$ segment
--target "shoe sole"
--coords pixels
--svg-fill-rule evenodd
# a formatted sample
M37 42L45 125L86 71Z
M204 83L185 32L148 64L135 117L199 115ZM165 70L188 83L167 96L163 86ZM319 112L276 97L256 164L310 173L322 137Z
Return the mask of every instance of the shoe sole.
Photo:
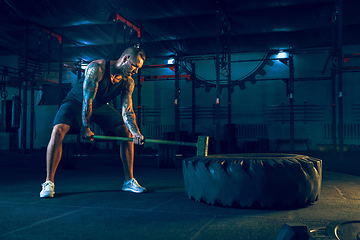
M40 198L53 198L55 193L51 193L43 194L40 193Z
M145 190L139 190L137 191L133 189L129 188L123 188L122 191L124 191L136 193L141 193L147 190L143 189Z

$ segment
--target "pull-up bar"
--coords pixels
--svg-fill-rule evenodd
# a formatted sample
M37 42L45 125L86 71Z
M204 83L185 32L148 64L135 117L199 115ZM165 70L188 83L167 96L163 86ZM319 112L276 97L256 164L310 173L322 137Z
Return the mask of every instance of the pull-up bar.
M59 43L62 43L62 36L47 29L43 27L32 22L29 22L29 25L33 27L37 28L51 35L52 36L56 37L58 39Z
M124 18L118 14L116 14L116 18L117 22L119 20L124 23L128 26L132 28L136 31L139 38L140 38L141 34L140 33L140 28L139 28L135 26Z

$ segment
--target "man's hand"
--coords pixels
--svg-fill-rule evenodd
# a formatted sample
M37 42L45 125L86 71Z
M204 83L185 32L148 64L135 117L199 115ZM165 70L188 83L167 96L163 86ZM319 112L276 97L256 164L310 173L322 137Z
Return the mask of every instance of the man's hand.
M81 135L84 140L89 141L93 141L93 137L91 137L95 134L89 129L91 128L86 127L82 127L81 130Z
M144 138L142 134L138 133L136 134L134 134L133 137L133 143L138 145L142 145L143 143Z

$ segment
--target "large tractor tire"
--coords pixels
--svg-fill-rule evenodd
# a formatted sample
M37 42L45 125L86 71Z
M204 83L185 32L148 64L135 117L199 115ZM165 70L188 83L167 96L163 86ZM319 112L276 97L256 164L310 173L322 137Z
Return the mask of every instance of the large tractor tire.
M183 160L182 163L184 179L185 191L188 198L201 202L212 204L220 204L224 206L251 207L275 207L286 208L303 206L317 201L320 195L322 176L322 160L303 155L291 154L253 153L255 154L240 154L210 155L205 157L197 156Z

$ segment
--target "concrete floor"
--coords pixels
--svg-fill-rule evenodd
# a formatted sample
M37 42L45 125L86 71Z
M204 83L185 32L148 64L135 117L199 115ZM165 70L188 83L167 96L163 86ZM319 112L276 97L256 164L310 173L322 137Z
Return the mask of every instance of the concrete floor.
M323 159L324 167L321 198L313 204L297 209L283 210L261 209L245 209L219 206L196 202L187 198L184 192L184 186L180 159L175 169L158 169L156 159L152 157L137 157L135 165L135 176L141 185L147 188L149 192L142 194L135 194L121 191L123 180L122 166L118 157L111 156L83 157L78 163L76 169L70 170L59 169L56 176L55 198L45 199L38 198L45 175L45 151L40 151L25 155L9 152L0 152L0 239L108 239L157 239L187 239L192 240L221 239L238 240L275 239L284 223L297 223L307 225L317 239L334 239L326 236L324 228L335 221L339 221L360 218L360 177L352 174L357 173L353 169L357 166L356 159L346 164L351 174L335 172L337 165L344 165L333 159L328 161ZM343 230L341 239L356 239L356 234L360 231L356 223Z

